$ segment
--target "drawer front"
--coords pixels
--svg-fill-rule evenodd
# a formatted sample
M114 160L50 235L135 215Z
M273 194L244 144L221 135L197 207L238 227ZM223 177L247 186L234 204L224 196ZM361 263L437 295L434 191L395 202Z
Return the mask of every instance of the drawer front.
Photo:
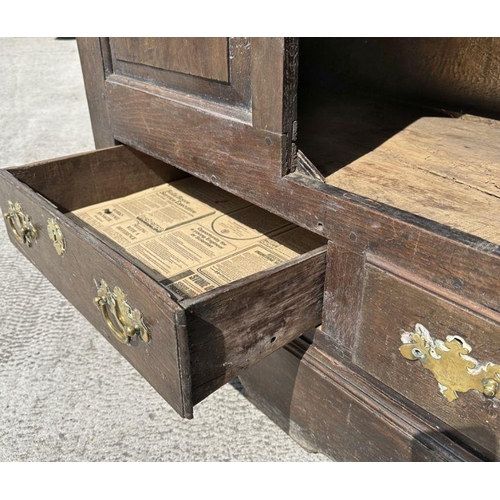
M390 271L372 263L366 263L360 322L353 354L354 362L375 377L399 392L452 427L452 432L458 439L471 446L475 443L482 447L486 456L497 456L500 443L500 340L500 317L495 313L468 302L440 288L422 281L417 284L404 280L405 273L397 274L398 268L392 266Z
M178 413L186 417L192 416L189 376L189 355L183 345L185 333L184 311L169 300L162 288L116 253L108 249L98 240L66 219L48 202L15 179L4 170L0 175L0 204L3 214L10 210L8 200L19 203L23 212L29 216L37 234L30 246L20 242L8 223L8 232L13 243L91 323L120 352ZM109 327L101 309L93 302L98 293L98 284L104 279L110 288L119 287L126 295L128 304L142 313L143 321L150 336L149 343L136 339L129 344L124 344L118 340ZM47 230L48 219L55 220L65 240L65 250L63 255L59 255ZM79 335L74 330L71 335Z
M120 352L182 416L192 417L192 407L246 369L321 322L326 254L323 246L271 268L260 271L191 298L172 299L167 290L138 268L125 252L105 237L65 216L54 204L66 211L130 194L130 184L116 182L124 172L142 189L178 179L180 173L168 164L159 169L158 161L124 146L107 149L0 172L0 200L2 213L12 213L6 220L12 242ZM130 337L130 344L121 343ZM24 221L20 211L28 216Z

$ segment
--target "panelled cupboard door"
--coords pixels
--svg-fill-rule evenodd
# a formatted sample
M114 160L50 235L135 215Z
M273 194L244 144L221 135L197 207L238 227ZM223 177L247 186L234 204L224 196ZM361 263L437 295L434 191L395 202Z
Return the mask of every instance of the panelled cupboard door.
M114 141L127 144L173 165L214 181L211 174L214 165L230 172L257 165L266 170L273 169L278 177L289 171L296 109L295 94L298 46L296 40L281 38L213 38L82 38L78 40L97 147L109 146Z

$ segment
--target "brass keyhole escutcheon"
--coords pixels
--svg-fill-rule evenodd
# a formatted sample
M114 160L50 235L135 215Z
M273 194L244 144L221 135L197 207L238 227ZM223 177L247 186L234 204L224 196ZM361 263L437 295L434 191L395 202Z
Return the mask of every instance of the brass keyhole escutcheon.
M38 236L38 232L31 221L31 217L23 211L22 207L19 203L8 200L9 210L4 215L5 218L10 229L18 241L31 247Z
M60 256L64 255L66 248L66 241L60 228L55 219L51 218L47 220L47 231L50 238L56 251Z
M111 290L105 281L102 279L98 285L98 294L94 299L94 304L99 307L104 320L116 339L125 344L130 344L131 340L136 336L146 343L148 343L150 339L148 331L143 321L142 313L137 309L132 308L128 303L126 295L118 286Z
M433 374L438 384L439 389L449 402L456 400L460 393L476 390L488 398L500 398L500 365L489 362L480 362L471 356L472 347L459 335L448 335L444 341L436 338L421 324L416 324L413 332L404 332L401 338L403 344L400 348L401 354L408 360L420 362L422 366Z

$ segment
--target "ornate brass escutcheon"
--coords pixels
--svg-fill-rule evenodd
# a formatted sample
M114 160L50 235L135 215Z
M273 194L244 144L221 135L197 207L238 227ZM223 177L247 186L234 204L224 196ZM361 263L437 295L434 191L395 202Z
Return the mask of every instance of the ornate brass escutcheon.
M112 291L102 279L98 285L98 295L94 299L95 305L100 308L103 317L109 328L117 339L124 344L129 344L134 337L138 336L143 342L148 343L150 338L146 327L144 324L142 314L138 309L133 309L127 302L126 294L117 286Z
M490 362L480 362L468 355L472 350L471 346L461 337L457 335L448 335L445 341L434 339L427 329L422 324L415 324L415 332L404 332L401 337L403 344L400 348L400 352L406 359L420 361L424 368L432 372L439 385L440 392L451 402L458 398L458 392L467 392L471 390L477 390L489 398L500 397L500 365L496 365Z
M15 236L21 243L25 244L29 247L31 247L38 236L38 232L31 222L31 218L28 214L24 213L20 203L14 203L8 199L9 210L4 215L9 227Z
M66 248L66 241L64 237L60 228L55 219L51 218L47 220L47 229L49 237L51 240L56 251L60 256L64 255Z

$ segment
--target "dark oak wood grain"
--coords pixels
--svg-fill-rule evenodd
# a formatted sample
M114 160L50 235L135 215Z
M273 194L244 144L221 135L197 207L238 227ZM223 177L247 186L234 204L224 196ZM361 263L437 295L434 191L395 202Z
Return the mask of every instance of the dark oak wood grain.
M441 276L438 268L436 280L453 287L463 282L470 256L478 250L478 257L487 269L495 266L498 247L480 239L413 215L335 188L296 173L281 179L281 162L268 159L277 157L273 135L264 135L253 142L244 142L247 131L240 125L230 131L229 137L225 137L222 123L214 136L215 126L211 117L202 117L193 112L190 126L178 128L163 124L162 113L178 112L177 108L159 103L150 109L147 98L134 98L122 89L117 100L123 103L116 108L120 116L118 129L123 129L120 139L126 139L127 130L135 130L138 136L144 135L145 139L132 141L134 147L178 166L180 157L183 169L208 181L214 182L242 197L313 231L341 242L354 238L355 242L347 243L360 253L368 246L394 253L395 258L413 256L409 261L413 269L429 273L428 262L418 262L422 253L414 249L426 251L425 259L431 258L435 248L454 255L458 265L454 266L452 276ZM479 296L488 307L500 308L500 301L490 293L486 284L479 290L476 283L467 283L464 291L472 297ZM232 152L231 157L211 150L214 137L216 141L222 140ZM290 145L282 136L283 150L287 151ZM200 144L193 130L205 137ZM401 238L387 238L390 233L401 235ZM148 117L149 131L143 120L147 113ZM134 111L128 116L127 102ZM291 64L297 57L285 59ZM135 124L129 128L127 119ZM252 150L252 160L246 156ZM272 142L263 149L262 144Z
M468 234L368 199L335 188L296 174L289 177L289 189L294 199L300 196L302 221L308 220L307 227L318 232L318 220L322 221L322 231L340 246L360 254L368 250L372 253L385 256L399 266L453 291L458 291L465 297L496 311L500 311L500 302L496 288L496 280L499 270L499 246ZM476 267L482 270L480 274L473 272ZM322 213L325 217L317 218Z
M496 197L496 131L483 120L456 131L455 117L468 110L490 117L499 117L498 39L346 39L301 40L291 39L228 39L230 84L214 80L226 78L221 49L213 47L200 59L204 49L194 42L193 60L153 53L152 59L139 46L121 59L113 51L113 41L87 42L90 55L81 59L97 77L86 85L97 134L105 145L116 140L199 177L331 240L328 252L322 328L311 334L312 348L300 342L278 351L252 367L242 378L252 399L301 443L342 460L489 460L498 458L495 423L491 429L484 421L496 419L496 409L475 400L448 411L424 374L406 370L407 361L392 359L393 329L423 316L430 324L447 331L466 329L483 359L495 355L498 332L500 247L491 235L497 228L493 222L484 231L471 231L466 220L459 225L425 212L415 213L413 203L398 206L391 197L400 194L390 178L406 178L408 165L424 147L440 162L440 171L428 170ZM196 402L248 361L244 353L267 349L276 330L275 346L292 338L275 305L269 313L269 330L264 329L265 300L277 305L279 296L270 283L295 283L291 272L265 274L261 283L266 293L259 296L252 280L199 300L182 304L190 311L179 328L179 347L192 357L182 377L195 376L189 384ZM354 193L350 185L328 185L319 173L313 179L308 172L320 172L327 177L363 157L370 163L370 187L376 191ZM152 173L136 175L134 168L116 166L142 186L176 172L145 161ZM388 167L385 148L409 127L419 138L405 145ZM238 313L247 288L257 299L241 330L230 320ZM309 297L302 289L294 311L316 311L318 290ZM93 189L97 200L124 188L112 188L112 173L103 177L103 190ZM63 182L52 193L49 183L23 172L28 180L56 199ZM324 263L306 263L297 267L315 275ZM47 179L70 175L63 165L54 169ZM423 198L440 204L431 182ZM85 199L75 192L63 200L69 206ZM448 142L445 158L433 146L444 139ZM423 143L420 128L411 125L426 117ZM295 171L299 157L313 167ZM416 167L428 167L425 153ZM385 167L384 183L374 182ZM469 205L454 205L460 215ZM285 288L292 295L302 284ZM308 328L297 316L297 328ZM469 126L477 131L471 143ZM209 346L216 361L211 366ZM485 180L483 166L492 176ZM380 147L385 155L372 154ZM481 218L491 212L480 210Z
M116 139L180 168L198 171L203 168L208 169L215 164L225 169L247 170L249 165L274 165L281 172L281 135L254 129L251 124L232 120L218 114L208 112L196 106L197 98L192 98L193 106L189 107L184 103L180 103L162 96L149 94L145 89L132 88L111 80L106 85L110 108L113 118L113 133ZM166 120L166 116L176 118Z
M33 248L24 247L11 235L12 239L30 259L51 281L134 366L182 416L191 417L193 406L245 369L320 322L327 248L320 248L284 263L223 286L192 299L181 300L173 299L166 290L134 265L134 261L125 251L89 226L64 216L65 211L130 193L139 186L143 189L182 177L186 174L125 146L118 146L94 152L10 169L2 172L0 180L0 198L3 210L7 212L7 200L18 201L31 216L41 236ZM97 285L103 278L113 288L118 285L127 295L132 305L142 311L152 338L150 343L129 347L119 343L109 332L98 308L94 306L93 299L97 294ZM46 225L48 217L57 218L67 241L67 253L60 258L47 235ZM131 180L131 184L116 182L125 175ZM317 238L320 247L324 240Z
M457 435L471 446L478 445L488 451L491 457L500 458L500 428L497 416L500 409L500 401L495 398L490 400L477 392L458 393L458 399L449 403L439 390L437 381L432 374L418 363L409 361L400 354L401 335L404 331L413 332L416 323L423 324L435 338L445 341L448 335L460 335L472 348L471 356L482 362L489 361L500 365L500 313L493 320L471 312L469 308L456 297L457 302L444 290L431 290L409 283L401 277L368 263L366 267L366 277L360 323L353 359L356 364L454 428Z
M185 177L187 174L165 163L126 146L117 146L93 152L75 155L50 161L39 162L9 169L18 179L42 195L65 212L121 197L158 185Z
M423 253L415 250L416 241L420 249L432 253L424 256L427 261L437 249L452 254L457 261L451 277L447 271L445 276L436 274L436 280L452 287L465 281L469 258L477 248L486 270L495 266L496 258L491 255L498 252L498 247L459 231L454 231L441 224L433 224L426 220L359 196L353 195L298 174L281 178L282 161L269 160L279 156L275 141L277 136L264 134L252 142L244 141L249 131L241 124L232 128L228 134L222 122L216 127L216 119L193 112L185 127L174 127L164 123L163 116L179 112L173 103L166 104L159 101L153 108L148 97L138 98L116 85L120 97L116 99L119 119L118 131L123 130L119 138L125 140L128 132L134 129L141 140L131 141L134 147L173 164L182 163L183 169L208 181L213 182L242 197L313 231L336 240L349 242L349 236L357 241L348 243L361 252L368 246L378 246L394 254L396 258L413 254L410 264L414 270L430 274L428 262L418 262ZM487 283L478 290L479 283L467 283L464 292L481 298L488 307L500 308L497 294L488 293ZM226 145L232 152L231 157L213 150L214 136L217 143ZM281 138L283 150L289 150L288 136ZM401 234L402 238L388 239L387 234ZM202 137L201 142L193 130ZM252 160L247 156L251 150ZM289 62L296 60L290 56Z
M218 163L209 165L199 162L184 169L189 172L208 181L215 181L225 189L241 197L316 233L331 239L338 245L360 254L369 249L373 252L386 255L403 267L450 290L458 290L465 296L489 308L500 311L500 297L496 290L497 277L500 270L500 248L494 244L468 234L366 198L350 193L297 173L281 178L271 170L247 164L243 169L229 169ZM481 275L471 274L471 262L482 269ZM451 259L454 265L449 265Z
M101 38L101 43L109 52L109 58L107 62L107 76L133 88L141 84L146 85L149 92L158 94L165 90L173 91L172 98L182 103L187 95L196 96L200 108L211 108L216 102L219 113L224 116L233 116L249 122L251 114L252 83L251 70L252 46L250 38L211 38L212 42L207 44L205 38L161 38L157 43L151 39L123 38ZM136 46L139 50L134 56ZM147 62L140 63L141 58Z
M122 37L110 39L113 54L115 59L196 76L228 83L229 79L229 54L228 39L221 37L182 38L176 37L163 38L159 37Z
M338 350L344 349L350 351L355 340L358 329L359 313L362 301L363 285L365 270L365 256L336 246L333 242L329 242L328 247L327 271L325 277L325 289L322 328L327 333Z
M172 301L164 289L128 261L106 246L97 238L62 215L54 206L6 171L0 171L0 202L2 213L7 211L7 200L14 198L30 216L40 236L31 248L19 243L9 230L9 235L13 243L92 324L149 382L181 416L192 417L192 405L189 378L181 375L186 373L185 363L189 366L189 354L183 341L179 342L179 337L186 336L184 310ZM120 343L109 330L98 308L94 304L93 300L97 293L97 285L103 279L112 287L119 286L126 294L130 304L141 311L145 319L145 323L151 334L151 342L147 344L139 342L134 347ZM47 218L55 218L66 240L67 252L61 257L56 252L46 230Z
M294 339L307 329L320 324L323 302L323 287L326 261L325 248L319 248L281 266L279 273L261 272L228 287L223 294L217 292L206 294L201 298L185 300L179 303L186 309L191 350L190 354L193 382L193 397L195 401L203 399L216 388L231 380L243 369L258 360Z
M500 237L496 222L500 217L499 189L494 181L500 174L500 155L498 149L500 134L500 122L467 115L453 118L421 108L360 97L341 94L327 99L306 101L302 105L298 146L325 176L325 182L345 190L424 217L477 236L494 243L500 243Z
M456 111L476 111L500 115L500 38L457 37L441 38L420 37L416 38L365 38L313 38L301 39L301 56L302 74L312 86L331 88L358 88L365 91L395 96Z
M267 165L279 175L291 171L296 127L296 97L298 45L296 39L272 38L243 38L217 39L207 44L200 38L187 39L100 39L99 44L102 54L99 85L104 84L105 103L98 101L94 83L89 83L93 93L90 97L97 112L110 118L109 127L115 140L127 144L156 156L169 157L169 162L178 167L187 168L195 162L211 164L215 161L229 168L244 168L245 164ZM223 74L223 66L230 76L228 81ZM102 133L96 125L96 135ZM187 50L189 57L182 57Z
M115 140L112 133L109 111L107 106L104 86L105 80L105 69L103 59L101 41L97 38L78 38L77 41L80 59L91 120L95 144L96 148L103 148L115 145Z
M272 132L284 132L292 136L292 123L296 118L295 93L297 78L297 63L298 46L295 39L272 38L252 38L252 123L255 128Z
M247 397L307 449L323 453L336 460L343 461L476 461L476 457L446 437L446 426L439 431L434 424L412 413L387 396L375 385L369 383L364 376L334 358L326 357L322 352L302 341L296 341L268 357L239 376Z

